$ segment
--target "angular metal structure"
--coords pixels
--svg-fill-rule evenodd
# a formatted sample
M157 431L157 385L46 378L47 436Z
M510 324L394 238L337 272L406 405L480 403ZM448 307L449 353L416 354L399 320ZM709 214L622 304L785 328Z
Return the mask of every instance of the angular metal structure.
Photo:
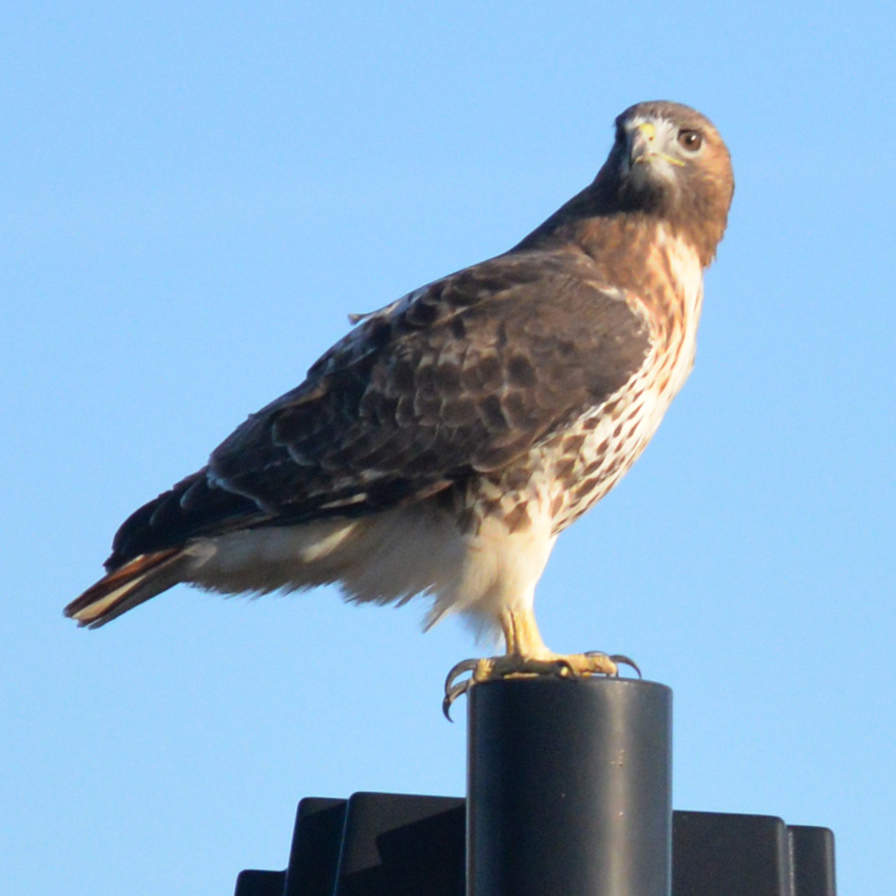
M469 694L468 799L356 792L349 800L316 798L301 800L287 871L243 871L237 879L237 896L622 896L836 896L833 834L824 827L788 826L778 817L670 810L671 692L662 685L632 679L520 679L476 685Z

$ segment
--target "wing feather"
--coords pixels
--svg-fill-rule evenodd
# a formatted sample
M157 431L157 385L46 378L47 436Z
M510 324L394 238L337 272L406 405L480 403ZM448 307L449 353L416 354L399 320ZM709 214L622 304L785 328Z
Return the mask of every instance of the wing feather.
M111 569L135 555L178 545L191 538L241 527L291 524L329 516L366 514L432 494L465 478L507 467L541 441L623 387L645 361L650 348L649 327L625 292L601 281L591 259L581 251L517 251L480 264L422 288L378 312L360 318L356 327L312 366L304 383L252 416L213 452L207 467L137 512L120 530L109 563Z

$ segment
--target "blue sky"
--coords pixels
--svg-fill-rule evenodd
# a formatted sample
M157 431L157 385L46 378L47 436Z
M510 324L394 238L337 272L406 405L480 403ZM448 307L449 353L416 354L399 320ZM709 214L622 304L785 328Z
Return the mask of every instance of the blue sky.
M769 814L835 829L840 896L890 892L896 877L896 675L894 671L896 308L893 293L896 14L890 4L540 3L149 4L35 2L6 8L0 42L0 266L3 272L0 384L4 624L0 630L0 769L0 880L4 893L229 893L241 868L283 868L298 799L371 790L458 795L464 791L465 722L449 726L439 712L442 678L453 662L481 651L461 624L449 622L421 636L422 603L400 609L348 608L328 589L296 597L225 601L180 587L97 632L76 631L60 608L97 577L115 528L130 511L196 467L245 415L297 383L314 359L345 331L347 312L371 310L429 280L507 249L592 178L610 146L613 117L637 100L669 98L695 106L714 120L731 148L738 183L728 233L709 276L696 370L642 460L605 502L561 537L537 595L544 638L558 651L598 648L627 653L675 692L675 807Z

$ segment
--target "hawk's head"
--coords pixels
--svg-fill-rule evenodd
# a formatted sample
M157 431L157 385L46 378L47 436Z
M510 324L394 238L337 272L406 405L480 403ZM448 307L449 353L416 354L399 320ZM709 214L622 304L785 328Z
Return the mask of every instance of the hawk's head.
M649 216L662 218L689 235L709 262L724 232L734 187L733 173L727 148L712 123L697 111L681 104L665 101L653 101L634 105L617 117L615 143L595 182L595 186L606 204L622 212L639 212Z

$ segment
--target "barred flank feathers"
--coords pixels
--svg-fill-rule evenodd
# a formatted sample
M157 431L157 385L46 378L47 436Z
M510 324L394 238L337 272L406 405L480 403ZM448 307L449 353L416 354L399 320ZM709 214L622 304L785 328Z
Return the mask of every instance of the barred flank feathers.
M88 589L65 608L64 613L67 617L77 620L79 626L97 628L181 581L180 575L187 558L180 548L140 555L107 575Z

